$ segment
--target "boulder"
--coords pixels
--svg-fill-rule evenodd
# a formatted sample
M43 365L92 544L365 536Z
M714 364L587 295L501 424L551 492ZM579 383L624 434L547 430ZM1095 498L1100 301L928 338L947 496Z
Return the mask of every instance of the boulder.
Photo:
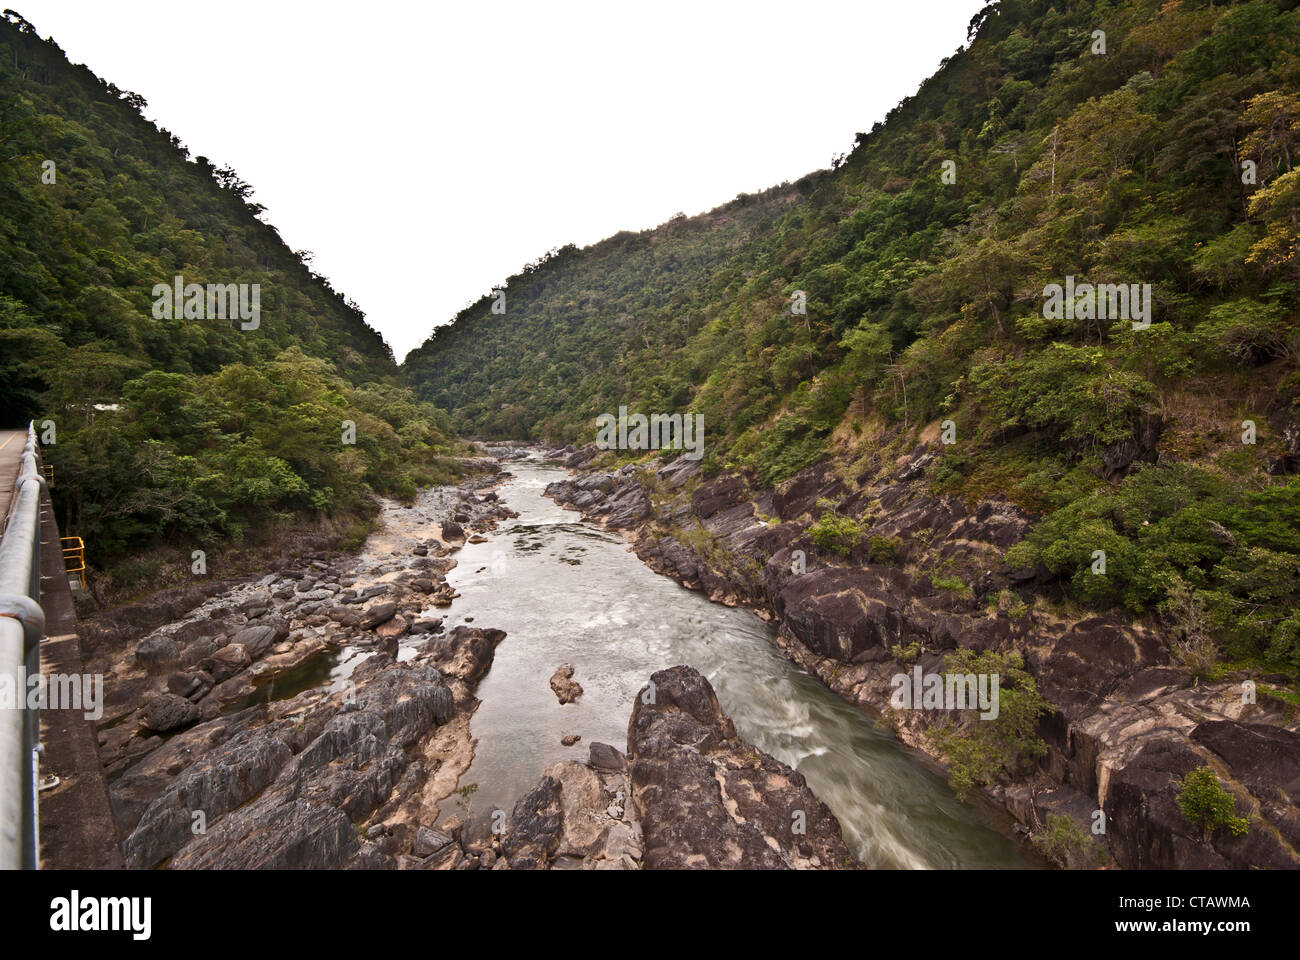
M231 643L217 651L203 662L202 668L211 675L216 683L220 683L247 668L251 664L252 659L244 645L239 643Z
M236 633L231 642L243 645L252 659L258 659L277 643L285 639L289 634L289 625L283 621L277 619L265 624L248 627Z
M374 605L363 612L361 616L360 626L364 629L372 629L385 623L396 615L398 605L392 601L386 601Z
M143 708L144 723L149 729L160 733L175 730L195 722L199 717L199 708L188 700L169 692L156 694L147 699Z
M609 771L623 771L626 767L626 757L614 747L601 742L591 742L589 749L588 765L597 769Z
M167 636L155 634L144 639L136 648L136 662L148 670L155 670L180 661L180 649L176 642Z
M452 838L446 834L435 831L425 826L420 826L416 832L411 851L414 856L421 858L431 856L440 852L453 842Z
M569 664L562 664L555 672L549 681L550 687L557 697L560 704L565 704L573 702L584 692L580 684L573 680L574 667Z

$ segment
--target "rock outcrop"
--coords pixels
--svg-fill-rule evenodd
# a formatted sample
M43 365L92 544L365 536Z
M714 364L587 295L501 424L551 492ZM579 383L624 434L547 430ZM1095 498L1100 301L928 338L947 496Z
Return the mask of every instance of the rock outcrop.
M433 864L444 869L860 869L842 840L839 823L829 809L815 797L800 774L739 738L706 679L691 667L679 666L655 673L633 703L626 755L606 743L591 743L587 762L563 761L548 768L535 787L518 799L507 817L487 815L463 823L454 817L441 830L454 841Z
M710 684L694 668L679 666L655 673L635 701L628 732L629 779L632 803L638 811L645 842L644 867L651 869L747 869L838 868L855 866L834 814L810 791L802 775L740 739L724 713Z

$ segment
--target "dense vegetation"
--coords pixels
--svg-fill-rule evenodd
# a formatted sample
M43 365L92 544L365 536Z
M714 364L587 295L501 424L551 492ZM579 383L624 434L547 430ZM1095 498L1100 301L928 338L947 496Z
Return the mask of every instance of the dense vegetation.
M177 138L142 118L143 99L68 63L61 50L15 13L7 12L0 24L0 422L12 427L32 419L55 426L44 454L56 471L53 491L66 531L86 537L92 558L103 563L167 539L203 546L295 512L320 515L364 511L369 490L409 496L417 484L447 478L453 470L447 418L402 386L390 351L359 310L285 245L237 175L190 154ZM255 330L238 320L155 318L153 287L180 274L186 283L259 284L261 317ZM344 420L355 424L355 443L346 442Z
M852 466L849 477L935 437L943 420L957 437L926 471L933 490L973 499L1001 492L1044 519L1009 559L1054 573L1071 602L1164 615L1188 652L1225 643L1227 655L1300 666L1300 302L1300 16L1296 0L1005 1L987 7L970 23L970 43L831 167L763 195L742 197L712 213L550 256L504 283L506 314L493 314L491 296L471 306L406 359L418 392L482 434L584 442L594 439L594 416L626 404L632 411L704 413L708 469L742 469L771 484L827 457ZM1097 284L1151 285L1150 326L1070 309L1058 320L1045 306L1045 287L1068 279ZM843 546L855 528L825 520L817 533ZM1104 573L1093 567L1096 550L1106 553Z

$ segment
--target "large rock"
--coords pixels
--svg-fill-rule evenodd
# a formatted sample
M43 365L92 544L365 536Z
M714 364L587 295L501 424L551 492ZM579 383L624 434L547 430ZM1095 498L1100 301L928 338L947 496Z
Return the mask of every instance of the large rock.
M231 643L218 650L202 664L203 670L210 674L216 683L220 683L247 668L251 664L252 659L244 645L240 643Z
M537 869L547 866L549 859L558 849L563 827L563 819L559 782L547 774L540 783L516 803L509 821L509 830L503 841L503 851L512 869Z
M560 704L565 704L573 702L584 692L580 684L572 679L574 668L571 664L562 664L554 673L549 682L550 687L557 697Z
M392 619L396 614L398 608L396 603L392 601L385 601L374 605L362 613L360 626L364 629L372 629Z
M154 694L145 703L143 709L143 719L146 726L156 732L168 732L189 725L199 718L199 708L188 700L171 692Z
M265 624L248 627L236 633L231 642L243 645L253 660L260 658L271 648L289 635L289 625L278 619Z
M626 767L627 761L625 755L610 745L600 742L590 743L588 765L594 768L610 771L623 771Z
M135 655L137 663L151 671L161 669L178 662L180 658L180 648L174 640L167 636L156 634L146 638L137 646Z
M304 715L296 710L266 723L260 710L243 711L232 735L200 760L169 759L181 774L148 804L124 846L129 866L152 867L170 856L171 868L298 869L340 868L357 852L358 839L354 827L392 797L397 786L414 791L421 778L405 776L412 765L407 752L455 714L454 698L439 672L430 665L395 664L372 657L354 671L355 697L345 702L339 694ZM197 834L190 828L200 812L207 830ZM146 783L136 778L137 791Z
M502 630L484 629L459 625L444 637L429 640L430 661L446 676L466 681L471 684L476 683L486 673L492 662L496 645L507 636Z
M776 609L783 617L786 625L803 644L818 654L846 662L856 662L874 653L880 654L894 644L907 642L903 611L913 587L910 576L892 567L848 568L819 567L799 576L791 577L775 600Z
M655 673L635 701L628 732L632 800L640 813L647 868L767 869L857 867L843 840L838 821L826 806L815 797L800 774L741 740L721 708L710 684L691 667L679 666Z
M817 502L823 498L833 502L848 492L843 482L836 476L831 463L821 463L803 470L775 492L774 505L780 520L794 520L806 513L818 513Z

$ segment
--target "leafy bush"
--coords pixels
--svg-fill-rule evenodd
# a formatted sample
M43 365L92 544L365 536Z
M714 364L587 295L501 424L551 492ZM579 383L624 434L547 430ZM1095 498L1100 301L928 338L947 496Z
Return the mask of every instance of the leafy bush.
M814 544L820 548L844 557L848 556L859 543L864 535L859 524L851 518L840 516L827 510L812 526L809 531Z
M870 562L881 564L897 564L901 555L902 541L899 537L888 537L877 535L871 535L868 541Z
M1048 814L1046 828L1033 834L1032 843L1039 852L1062 868L1067 868L1075 861L1098 865L1105 863L1108 858L1104 849L1069 816Z
M1201 829L1203 841L1208 843L1215 830L1226 829L1235 836L1245 835L1249 829L1249 823L1247 819L1236 816L1236 803L1232 795L1224 790L1211 767L1204 766L1188 773L1181 782L1176 799L1183 814L1192 825Z
M946 724L931 731L929 736L951 763L950 783L960 799L964 799L975 786L991 784L1017 772L1027 760L1046 754L1046 744L1036 733L1037 720L1051 708L1038 691L1035 680L1025 669L1020 653L961 649L945 657L945 670L949 673L997 674L999 678L999 710L996 719L970 719L959 725Z
M1243 298L1211 308L1208 319L1195 328L1196 335L1229 360L1251 365L1270 359L1294 356L1300 341L1300 329L1286 321L1284 306L1278 302L1262 303L1251 298Z

